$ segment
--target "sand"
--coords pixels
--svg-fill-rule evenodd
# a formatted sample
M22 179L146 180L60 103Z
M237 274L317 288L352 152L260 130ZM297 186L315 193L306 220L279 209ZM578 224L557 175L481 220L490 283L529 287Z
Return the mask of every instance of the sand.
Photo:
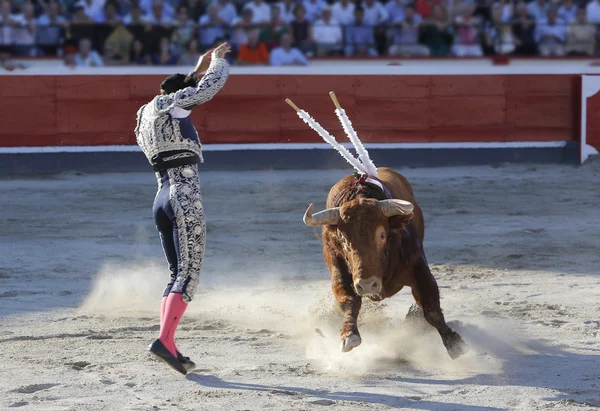
M401 170L411 181L426 218L425 251L441 289L446 320L461 333L471 348L471 353L451 361L433 328L418 329L403 323L412 300L409 288L381 303L365 303L359 322L364 344L349 353L339 352L339 317L334 308L327 269L323 261L318 231L303 225L302 216L309 202L322 208L328 188L351 170L290 172L280 171L248 173L205 172L200 175L208 221L208 245L200 286L177 335L179 348L197 362L198 369L184 377L149 356L147 346L157 336L159 303L168 273L150 211L157 185L151 172L138 174L67 175L0 181L0 204L4 218L0 246L0 409L43 410L376 410L392 409L448 411L545 410L588 410L600 408L600 192L600 161L594 161L581 167L507 165L501 168L471 167Z

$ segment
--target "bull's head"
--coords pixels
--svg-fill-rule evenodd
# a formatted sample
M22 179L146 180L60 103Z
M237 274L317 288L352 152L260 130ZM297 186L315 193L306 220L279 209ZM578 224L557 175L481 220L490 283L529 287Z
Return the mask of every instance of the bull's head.
M348 266L352 276L354 289L359 296L381 296L382 291L383 275L387 265L387 256L391 229L396 228L399 219L401 224L405 224L412 215L414 207L412 203L398 199L380 200L363 198L350 201L339 207L328 209L312 214L313 204L309 205L304 216L304 223L309 226L333 226L337 228L337 235L342 246Z

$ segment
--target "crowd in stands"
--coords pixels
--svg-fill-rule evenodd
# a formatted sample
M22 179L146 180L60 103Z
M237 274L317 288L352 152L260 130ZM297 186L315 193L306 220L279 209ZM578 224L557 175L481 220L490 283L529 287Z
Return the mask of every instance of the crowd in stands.
M600 0L583 1L573 0L407 0L329 0L278 0L273 2L262 0L0 0L0 64L11 69L10 56L61 56L67 66L170 65L193 65L200 53L226 40L232 45L231 63L241 65L307 65L311 57L336 56L476 56L503 54L556 56L571 55L596 55L600 20Z

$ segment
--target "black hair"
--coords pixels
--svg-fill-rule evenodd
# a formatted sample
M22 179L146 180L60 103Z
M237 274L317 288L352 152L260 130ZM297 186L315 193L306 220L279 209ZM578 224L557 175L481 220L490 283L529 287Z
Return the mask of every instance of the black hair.
M189 87L197 87L197 78L192 75L186 75L178 73L169 76L161 83L160 87L166 94L170 94L182 89Z

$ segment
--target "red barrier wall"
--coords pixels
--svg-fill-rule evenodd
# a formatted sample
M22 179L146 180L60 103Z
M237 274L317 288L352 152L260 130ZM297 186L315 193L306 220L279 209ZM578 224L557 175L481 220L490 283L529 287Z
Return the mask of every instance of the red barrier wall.
M334 90L364 142L543 141L577 141L579 137L580 76L576 75L375 76L261 75L232 75L224 89L210 102L194 110L192 117L203 143L225 143L322 142L319 136L305 125L283 100L288 97L305 110L340 140L345 139L327 92ZM2 118L0 133L0 146L110 145L134 144L135 115L138 108L154 96L164 76L107 76L0 76L0 111Z

